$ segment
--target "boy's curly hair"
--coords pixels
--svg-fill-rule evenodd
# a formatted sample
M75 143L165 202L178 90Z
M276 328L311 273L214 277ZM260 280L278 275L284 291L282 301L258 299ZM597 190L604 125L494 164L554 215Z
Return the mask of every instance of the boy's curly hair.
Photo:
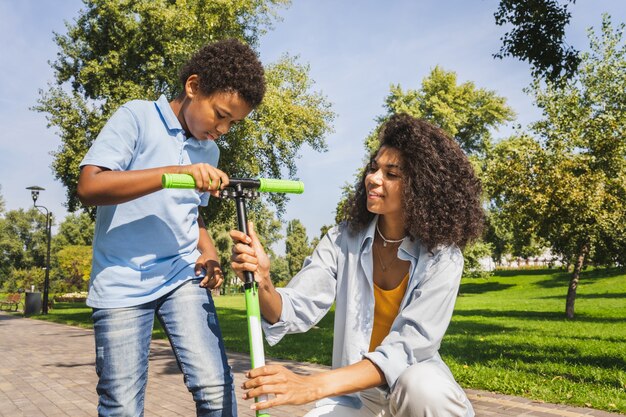
M402 156L404 220L407 234L413 239L418 239L431 250L440 244L445 245L456 244L462 248L469 242L480 236L484 223L484 212L481 205L481 183L475 174L471 164L459 145L442 130L426 121L412 117L406 114L396 114L386 121L379 132L380 148L372 155L373 160L381 147L391 147L399 150ZM364 180L368 170L365 170L349 203L348 222L353 230L361 230L367 226L375 215L367 210L367 193Z
M208 95L217 92L236 92L251 108L256 108L261 102L265 93L265 80L263 67L256 54L250 47L235 39L227 39L208 44L195 53L191 58L181 69L179 73L179 79L183 86L191 75L197 74L199 78L199 86L202 93Z

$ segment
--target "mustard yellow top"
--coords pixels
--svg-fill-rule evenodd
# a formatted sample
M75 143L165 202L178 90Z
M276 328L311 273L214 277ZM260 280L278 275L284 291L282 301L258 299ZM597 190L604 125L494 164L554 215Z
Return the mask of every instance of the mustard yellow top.
M407 287L409 274L407 273L401 282L396 288L389 290L383 290L374 283L374 291L375 305L373 329L370 341L369 352L373 351L380 345L382 341L388 334L392 324L399 312L401 302Z

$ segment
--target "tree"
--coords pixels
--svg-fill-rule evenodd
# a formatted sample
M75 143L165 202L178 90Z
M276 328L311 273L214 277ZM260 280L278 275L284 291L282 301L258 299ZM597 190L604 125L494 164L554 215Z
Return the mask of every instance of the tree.
M46 216L34 208L26 211L22 209L7 211L0 220L0 275L0 285L5 288L25 288L17 285L17 281L24 281L19 277L25 277L25 282L29 280L28 276L41 275L32 271L40 270L45 267L46 245L47 234L46 229Z
M286 231L286 243L285 241L286 257L290 276L293 277L302 268L305 258L310 255L311 248L310 248L305 228L297 218L288 223Z
M497 11L494 15L496 24L500 26L510 24L514 27L502 37L502 48L493 56L501 59L507 56L513 56L531 64L533 76L544 77L554 82L562 76L569 77L574 74L580 61L579 52L565 43L565 28L569 22L571 17L568 7L570 3L575 3L575 0L564 0L564 4L556 0L501 0Z
M321 240L328 232L332 227L332 225L323 225L320 229L320 234L312 240L310 246L312 252L317 246Z
M491 256L496 263L501 263L506 256L510 255L514 257L527 259L531 257L540 255L547 247L547 243L542 239L537 236L535 232L531 230L524 234L516 233L517 228L521 226L526 230L528 224L523 221L510 219L503 216L499 207L492 202L487 204L486 219L486 228L484 236L484 241L489 243L491 250Z
M92 256L92 250L91 246L81 245L67 245L56 254L60 276L56 281L55 290L68 292L73 291L86 291L88 282L90 277Z
M538 194L533 191L544 188L544 178L534 174L540 169L537 165L543 155L541 147L530 135L512 137L500 142L490 153L486 163L486 169L483 181L489 200L487 239L493 244L500 246L500 258L504 252L525 258L536 253L537 247L542 245L536 243L541 213L539 208L543 205L542 194Z
M42 291L44 284L45 269L38 267L27 267L29 268L20 269L12 268L8 277L5 281L2 282L2 289L7 292L16 292L19 290L26 290L30 291L32 286L37 291Z
M565 261L573 265L566 301L566 316L572 319L580 273L587 263L614 264L624 257L624 236L626 231L626 116L626 46L622 38L625 25L613 30L609 17L604 15L601 36L597 37L592 29L589 33L591 52L581 54L581 63L577 72L571 79L543 85L537 77L530 90L543 113L543 119L533 125L532 130L540 140L536 141L529 137L513 139L499 144L488 164L487 187L494 202L503 215L515 222L515 233L528 234L533 232L550 243L554 252L563 256Z
M0 253L2 265L2 269L11 268L45 267L46 241L47 237L46 232L46 217L35 208L32 208L27 211L21 209L8 211L0 222Z
M280 287L285 286L289 282L292 277L289 271L289 265L287 260L285 256L272 255L270 258L271 261L270 272L272 282L275 286Z
M471 82L457 84L457 74L451 71L446 71L437 66L423 79L420 89L403 91L400 85L392 85L389 94L385 100L386 114L378 118L379 126L392 114L403 112L416 117L425 119L440 127L456 140L465 152L469 155L484 156L492 144L490 130L514 119L514 112L506 103L506 99L489 90L478 88ZM377 148L377 130L367 138L367 147L370 151Z
M74 214L70 213L66 217L60 224L58 231L53 240L54 245L59 248L70 245L74 245L91 246L94 235L94 222L87 213Z
M52 166L55 176L66 186L68 210L73 211L80 207L76 192L79 162L112 112L125 101L136 98L154 99L163 94L172 99L179 90L177 70L192 52L208 42L229 37L239 38L253 46L258 44L259 36L270 28L278 7L288 4L288 0L272 0L225 2L208 2L204 0L183 0L174 2L165 0L84 0L85 6L73 23L67 25L67 34L55 34L55 40L60 49L57 60L52 64L57 83L41 94L36 110L47 114L49 125L58 129L63 144L55 154ZM294 57L285 56L278 62L266 67L268 86L265 101L247 121L234 129L218 143L222 152L220 167L233 176L241 175L278 177L284 170L291 176L295 175L294 159L302 145L307 144L317 151L325 150L324 135L328 133L334 116L326 99L320 93L312 92L307 66L299 64ZM234 211L220 210L206 222L223 223L232 218ZM285 196L277 195L270 198L280 214L284 206Z

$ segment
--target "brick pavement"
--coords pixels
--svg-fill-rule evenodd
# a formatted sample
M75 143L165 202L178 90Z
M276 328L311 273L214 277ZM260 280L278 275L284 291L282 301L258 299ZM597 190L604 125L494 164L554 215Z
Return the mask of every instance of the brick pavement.
M97 396L95 392L96 378L94 367L94 344L92 331L79 328L15 316L0 312L0 417L76 416L96 416ZM153 341L152 346L145 406L146 416L195 416L195 409L191 396L184 387L183 380L168 343L164 341ZM586 408L577 408L537 402L528 399L473 390L466 390L475 409L477 417L533 416L538 417L579 417L588 416L601 417L624 416ZM243 373L249 366L247 356L229 352L229 359L235 375L235 384L239 388L243 380ZM312 406L284 406L271 411L272 417L302 417ZM326 368L321 366L300 364L286 361L271 361L283 364L299 372L317 372ZM253 413L241 398L242 391L237 388L240 417L254 417Z

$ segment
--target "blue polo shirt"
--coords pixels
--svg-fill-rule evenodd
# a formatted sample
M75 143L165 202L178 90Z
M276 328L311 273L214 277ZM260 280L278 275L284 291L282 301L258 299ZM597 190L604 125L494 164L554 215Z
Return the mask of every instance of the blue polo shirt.
M164 189L122 204L99 206L97 212L93 249L93 259L87 305L97 308L113 308L135 306L154 300L171 291L186 281L195 278L194 265L200 254L197 248L199 234L198 221L198 206L208 204L209 195L195 190ZM184 165L203 162L216 166L219 158L219 150L214 141L186 138L181 125L165 97L161 96L156 102L135 100L122 105L108 121L82 161L80 166L93 165L116 171L138 170L171 165Z

